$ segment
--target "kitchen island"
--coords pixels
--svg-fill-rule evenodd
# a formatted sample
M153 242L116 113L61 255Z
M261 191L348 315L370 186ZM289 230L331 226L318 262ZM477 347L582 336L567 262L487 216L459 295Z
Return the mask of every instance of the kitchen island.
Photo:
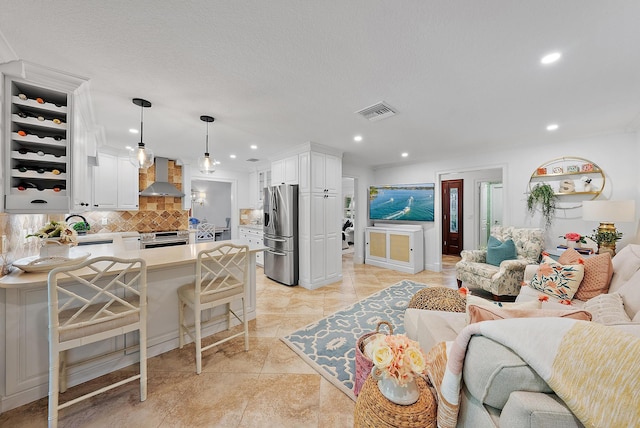
M10 274L0 278L0 343L4 349L0 354L0 413L47 396L48 392L48 341L47 272L24 272L14 267ZM213 247L223 241L147 249L127 249L121 237L115 236L112 243L76 247L90 253L90 257L113 256L124 258L142 258L147 262L148 336L148 357L152 357L178 347L178 309L177 290L180 286L194 281L196 256L201 250ZM73 386L135 363L137 359L136 351L123 349L137 344L137 331L124 336L85 346L69 352L69 359L71 366L76 361L92 360L69 368L68 385ZM249 283L246 298L248 320L254 319L256 315L256 253L265 249L262 245L250 244L243 240L229 240L235 244L248 244L250 252ZM209 327L203 330L203 336L226 329L226 318L217 319L223 308L218 308L208 317L216 319ZM233 308L242 311L240 304ZM195 355L193 369L195 374Z

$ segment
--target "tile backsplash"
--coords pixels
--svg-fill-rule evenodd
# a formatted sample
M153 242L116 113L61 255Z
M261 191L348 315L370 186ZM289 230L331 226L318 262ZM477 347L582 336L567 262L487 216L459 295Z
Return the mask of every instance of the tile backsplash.
M251 225L262 224L263 211L258 209L240 209L240 214L239 225Z

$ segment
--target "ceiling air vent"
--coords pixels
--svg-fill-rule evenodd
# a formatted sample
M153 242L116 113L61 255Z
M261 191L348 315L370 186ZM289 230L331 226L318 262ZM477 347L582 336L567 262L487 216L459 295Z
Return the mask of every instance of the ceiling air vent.
M254 158L250 158L245 161L250 162L257 162L260 160L255 158Z
M375 121L379 120L396 115L396 110L385 102L381 101L373 105L356 112L356 113L361 115L370 121Z

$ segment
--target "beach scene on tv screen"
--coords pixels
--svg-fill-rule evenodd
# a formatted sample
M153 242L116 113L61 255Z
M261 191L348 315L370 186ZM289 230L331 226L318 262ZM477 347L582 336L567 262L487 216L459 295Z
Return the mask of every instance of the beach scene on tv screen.
M400 185L378 186L371 186L369 197L369 217L373 220L421 221L434 221L434 184L429 183L425 184Z

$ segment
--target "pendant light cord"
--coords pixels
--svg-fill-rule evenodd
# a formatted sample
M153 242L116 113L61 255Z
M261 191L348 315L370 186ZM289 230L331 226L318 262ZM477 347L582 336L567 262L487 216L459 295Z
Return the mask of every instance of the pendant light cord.
M207 125L206 142L206 148L205 155L209 156L209 123L207 120Z
M143 139L143 117L144 105L141 105L141 117L140 136L140 145L144 146Z

